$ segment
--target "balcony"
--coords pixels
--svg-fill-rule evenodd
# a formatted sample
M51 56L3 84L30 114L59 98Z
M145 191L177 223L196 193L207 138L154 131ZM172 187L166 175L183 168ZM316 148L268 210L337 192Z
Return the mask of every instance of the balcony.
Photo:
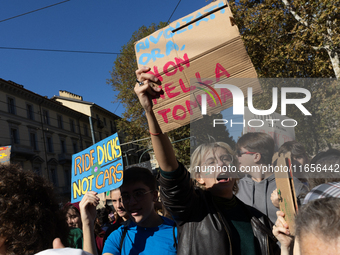
M34 152L34 148L30 146L23 145L17 144L15 144L11 146L11 157L22 157L28 160L29 159L37 153Z
M72 154L66 153L60 153L62 154L58 154L58 158L59 164L68 164L66 163L71 164L72 162Z

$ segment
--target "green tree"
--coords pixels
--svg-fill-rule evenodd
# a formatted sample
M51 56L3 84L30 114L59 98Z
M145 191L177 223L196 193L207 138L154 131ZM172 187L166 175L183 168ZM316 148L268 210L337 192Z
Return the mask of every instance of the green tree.
M112 86L113 90L119 92L116 99L121 103L125 109L122 120L117 123L117 125L119 132L124 132L126 141L136 140L150 136L144 111L139 102L138 97L134 94L135 78L136 80L135 71L138 68L135 55L134 44L137 41L147 36L168 24L161 22L157 25L153 24L148 27L144 26L140 27L138 31L134 32L128 43L122 46L121 53L116 59L112 71L110 72L111 76L107 83ZM190 140L188 139L174 144L176 154L178 159L185 164L189 164L190 160ZM168 133L173 142L190 136L190 126L188 125ZM148 141L143 141L140 145L148 146Z
M211 116L207 115L203 115L203 118L194 122L190 124L191 130L191 136L195 137L196 146L193 147L192 150L197 146L203 143L212 142L216 141L219 142L224 142L231 146L234 150L236 144L232 137L230 135L226 125L216 125L213 129L213 123L214 119L223 119L223 117L221 113L217 113L219 114L212 114Z
M280 1L270 0L231 0L230 4L236 23L245 42L246 47L260 77L335 77L340 78L340 64L339 60L340 48L340 16L339 12L340 2L336 0L313 1L301 0L295 0L291 1L285 0Z
M279 1L269 0L233 0L229 2L237 25L243 38L248 53L260 78L327 78L332 77L340 79L340 66L339 59L340 47L339 12L340 2L336 0L311 1L301 0L283 0ZM338 129L340 106L337 99L340 95L339 90L339 83L335 81L321 84L317 81L308 83L303 87L311 91L312 97L309 103L304 106L312 113L312 117L305 116L295 107L288 107L287 112L289 117L297 120L299 124L295 129L297 140L303 143L310 154L314 154L320 150L340 143L339 133ZM254 106L259 109L269 109L271 105L272 85L262 84L263 93L254 98ZM276 112L281 112L279 107ZM300 95L289 95L298 97ZM285 87L290 86L285 83Z

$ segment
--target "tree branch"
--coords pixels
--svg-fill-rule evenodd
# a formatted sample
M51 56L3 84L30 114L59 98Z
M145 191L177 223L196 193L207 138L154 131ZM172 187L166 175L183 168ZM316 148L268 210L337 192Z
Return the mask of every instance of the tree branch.
M282 0L282 1L285 5L289 11L294 17L298 22L306 26L307 27L308 27L308 23L301 18L293 9L290 4L287 0Z

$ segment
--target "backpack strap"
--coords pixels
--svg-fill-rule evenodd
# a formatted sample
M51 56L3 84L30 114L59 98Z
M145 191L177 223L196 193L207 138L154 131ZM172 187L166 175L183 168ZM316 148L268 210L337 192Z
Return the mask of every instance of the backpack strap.
M128 229L128 227L131 222L131 221L129 218L128 220L122 223L122 224L124 227L123 226L123 231L120 242L119 251L121 252L124 240L125 237Z
M128 229L127 226L124 226L122 236L120 242L119 251L121 252L124 240L125 237Z

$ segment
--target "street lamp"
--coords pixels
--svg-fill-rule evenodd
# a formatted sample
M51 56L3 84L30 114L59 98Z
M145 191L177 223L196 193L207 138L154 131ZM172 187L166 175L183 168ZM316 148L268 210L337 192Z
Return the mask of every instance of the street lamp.
M131 148L126 151L122 151L124 157L124 153L125 154L126 162L127 167L129 165L128 158L128 152L135 150L135 148Z

